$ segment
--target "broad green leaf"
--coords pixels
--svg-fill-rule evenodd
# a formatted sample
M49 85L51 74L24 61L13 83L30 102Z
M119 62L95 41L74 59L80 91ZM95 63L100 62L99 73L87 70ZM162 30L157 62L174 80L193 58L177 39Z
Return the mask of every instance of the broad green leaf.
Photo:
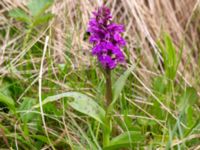
M194 124L196 120L194 116L194 110L192 106L197 102L198 98L197 91L193 88L191 87L187 87L185 91L180 98L178 105L179 112L180 111L183 115L183 119L184 117L188 127L192 127Z
M1 83L0 86L0 92L3 94L11 97L12 93L10 89L9 89L11 85L9 82L5 82L5 81ZM0 82L1 82L1 81L0 80Z
M0 92L0 102L7 105L10 109L14 111L15 109L15 105L14 100L10 97Z
M28 7L30 11L31 15L35 17L40 15L41 14L45 13L45 10L49 8L53 3L53 0L32 0L28 3Z
M187 118L187 123L188 127L191 127L195 124L196 118L194 120L194 112L192 107L190 106L189 106L186 111L187 113L186 112Z
M168 57L168 65L173 68L175 66L176 66L177 61L176 60L176 52L175 48L173 44L173 42L169 35L166 34L165 36L165 40L166 48L168 54L167 59Z
M160 96L159 97L164 94L166 93L167 87L167 83L168 83L166 78L164 77L166 76L159 76L157 77L156 77L153 79L152 86L153 91L155 91L156 96Z
M187 87L185 92L183 94L180 99L180 101L178 105L178 107L180 111L187 110L188 107L194 105L198 99L197 91L193 88L191 87Z
M69 103L70 106L76 110L87 115L92 117L98 121L102 123L103 123L105 114L105 111L96 103L91 99L88 97L84 95L80 96L79 98L75 98L75 100Z
M182 56L183 50L183 44L179 49L179 53L177 57L178 57L177 63L175 67L175 71L177 72L179 64L180 64Z
M34 23L34 27L35 26L46 23L53 18L53 14L49 13L47 13L35 19L33 25Z
M113 87L113 100L111 104L112 107L116 101L120 95L120 94L124 87L126 83L127 78L128 78L132 71L134 70L135 66L133 66L131 67L124 72L118 79L114 84Z
M168 69L167 70L168 77L173 80L174 80L174 79L176 75L176 70L175 70L177 65L177 61L176 56L177 58L176 54L176 50L173 44L173 42L169 35L166 34L165 37L165 42L167 54L167 60L166 65Z
M194 132L198 127L199 129L200 121L200 117L196 118L195 122L191 128L185 133L184 137L189 137L187 136Z
M103 150L117 150L117 149L119 150L123 148L129 148L133 147L132 148L139 143L144 143L145 139L145 136L140 133L141 132L133 131L129 131L131 132L126 132L116 137L111 140L109 145L104 148Z
M15 18L16 20L23 21L23 22L30 23L31 22L30 18L26 13L26 12L21 9L17 8L15 9L14 9L10 11L9 12L9 16Z
M42 105L47 104L47 103L56 101L62 98L69 97L67 98L72 98L75 100L69 102L68 104L73 108L78 111L95 119L101 123L105 122L104 121L105 113L104 109L97 104L93 99L86 95L78 92L66 92L68 93L64 93L53 96L48 97L43 101ZM40 107L39 103L32 108L36 108Z
M23 111L24 112L20 112L20 116L23 122L29 122L34 119L39 115L32 112L29 112L34 104L36 104L36 99L25 97L24 99L23 97L23 102L21 103L19 108L18 109L19 111Z
M66 67L66 64L58 64L59 69L62 71L64 71Z
M40 141L44 143L49 144L48 138L46 136L42 135L30 135L31 137Z

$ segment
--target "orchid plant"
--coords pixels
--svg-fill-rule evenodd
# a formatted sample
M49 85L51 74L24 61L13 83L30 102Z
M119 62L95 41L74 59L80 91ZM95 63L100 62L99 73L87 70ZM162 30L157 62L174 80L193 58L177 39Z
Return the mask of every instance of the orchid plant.
M93 16L90 20L89 23L88 32L90 33L90 37L89 42L93 44L92 53L93 55L97 57L103 69L104 75L105 73L106 85L106 98L105 107L106 113L104 125L103 130L103 145L106 146L109 144L111 131L112 126L111 119L109 112L109 105L111 104L112 100L112 89L111 74L111 70L115 68L117 64L121 63L125 61L125 58L123 52L121 51L121 47L125 46L126 43L124 39L121 35L122 32L124 32L124 26L112 22L112 16L110 10L105 6L101 6L103 7L99 7L97 11L93 12Z

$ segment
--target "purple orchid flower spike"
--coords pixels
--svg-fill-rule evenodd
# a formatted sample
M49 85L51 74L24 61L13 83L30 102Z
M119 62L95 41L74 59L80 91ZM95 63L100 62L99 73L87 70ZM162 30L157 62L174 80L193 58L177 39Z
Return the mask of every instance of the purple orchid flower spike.
M126 43L124 39L123 37L122 39L121 33L124 32L124 27L125 26L116 24L111 21L112 18L110 10L105 6L101 6L103 7L99 7L97 11L93 13L93 17L90 19L89 24L88 31L90 34L90 38L89 40L94 46L92 50L92 54L96 56L100 62L103 67L107 69L113 69L118 65L116 64L121 63L125 61L124 55L120 48L122 48Z

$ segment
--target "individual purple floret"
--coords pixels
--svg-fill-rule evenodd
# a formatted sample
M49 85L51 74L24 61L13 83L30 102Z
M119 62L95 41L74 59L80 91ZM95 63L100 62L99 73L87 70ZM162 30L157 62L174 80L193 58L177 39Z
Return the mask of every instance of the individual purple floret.
M92 50L92 54L97 56L100 62L104 68L113 69L115 68L118 63L124 62L125 58L124 59L124 55L120 49L121 47L125 46L126 43L124 39L122 38L121 33L125 31L123 25L119 25L111 22L112 17L109 8L103 6L99 8L98 8L97 12L93 12L94 16L90 19L89 24L88 31L90 34L90 38L89 40L94 46Z

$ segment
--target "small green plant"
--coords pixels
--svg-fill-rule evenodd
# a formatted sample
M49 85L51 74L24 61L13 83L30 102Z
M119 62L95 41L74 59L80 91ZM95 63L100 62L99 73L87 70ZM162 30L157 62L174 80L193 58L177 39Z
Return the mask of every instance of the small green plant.
M23 10L19 8L14 9L9 12L9 16L15 19L24 23L25 23L26 35L24 39L22 50L23 49L25 48L27 43L29 40L30 36L33 32L38 26L46 23L53 18L53 14L49 12L46 12L49 7L53 4L53 0L30 0L28 4L27 3L28 12L26 12Z
M177 111L178 108L178 114L176 119L169 116L167 116L168 127L169 131L168 130L169 136L166 137L167 141L165 142L166 146L165 148L170 150L173 146L172 145L172 140L176 138L180 140L184 139L186 134L189 134L195 128L199 121L199 120L195 121L193 116L195 111L193 105L197 102L198 98L198 95L196 90L192 87L187 87L183 88L178 85L180 84L175 84L176 77L178 69L178 66L181 60L183 48L179 49L179 55L177 55L177 52L172 40L170 36L166 34L164 36L163 44L160 40L158 43L159 48L160 48L163 59L164 69L164 75L154 78L152 85L152 89L157 92L155 92L156 97L160 99L164 105L165 104L171 110ZM160 104L155 101L154 100L154 105L152 108L151 112L155 114L159 119L165 119L166 115L162 108L161 109ZM183 142L181 146L179 145L175 145L180 148L185 149L186 147L185 142ZM177 91L181 92L179 93L181 94L177 94Z
M32 29L37 26L48 22L53 16L53 14L45 11L53 4L53 0L32 0L27 4L28 12L26 12L23 10L19 8L14 9L9 12L9 16L10 16L19 21L21 21L25 23L26 24L26 28L31 29Z
M182 52L183 48L181 48L179 49L179 53L178 57L176 53L176 49L170 36L166 34L164 36L164 40L163 44L160 42L158 42L158 45L161 51L161 53L163 57L164 69L165 73L165 77L168 83L168 86L166 87L169 87L168 91L169 93L173 93L173 91L174 81L177 73L178 67L179 64L181 60Z
M182 53L183 48L180 48L178 52L179 52L179 53L178 57L176 53L176 49L170 36L166 34L164 36L164 41L163 43L165 44L162 44L160 40L160 42L158 42L158 45L161 51L163 58L164 67L165 71L165 75L168 80L172 80L172 82L175 78L177 73L178 67L179 64L181 59Z

